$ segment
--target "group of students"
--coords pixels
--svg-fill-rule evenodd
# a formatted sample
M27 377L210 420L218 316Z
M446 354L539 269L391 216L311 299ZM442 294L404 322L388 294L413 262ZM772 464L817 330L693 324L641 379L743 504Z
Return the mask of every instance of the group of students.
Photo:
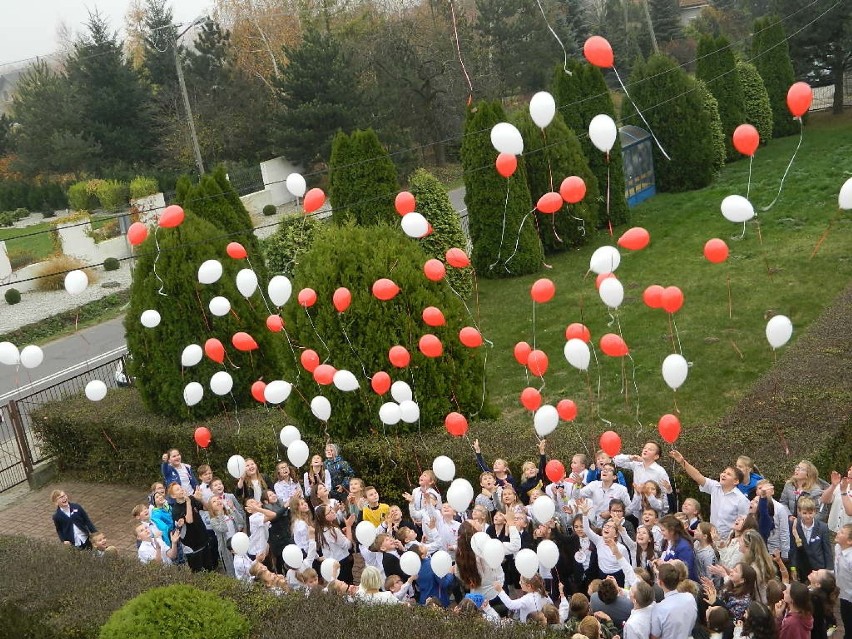
M189 467L175 448L162 455L162 480L151 487L150 502L132 508L140 562L187 563L192 570L222 570L240 580L260 582L275 593L320 588L376 603L413 603L475 612L499 624L508 618L564 629L590 639L685 639L690 636L729 639L740 634L761 639L826 639L831 634L838 597L844 628L852 625L852 465L843 476L832 471L830 484L819 479L816 467L805 459L798 463L776 501L772 483L760 476L751 459L743 456L712 480L672 449L670 456L710 499L709 514L692 497L678 504L657 443L649 441L638 455L610 456L598 450L592 466L583 454L574 455L566 475L553 483L546 478L546 441L540 441L538 460L526 461L517 477L502 458L488 465L475 441L480 490L467 512L458 512L443 500L433 471L423 470L415 488L402 494L403 506L383 502L377 490L358 477L334 444L327 444L324 457L316 454L300 479L286 462L277 463L273 477L263 474L251 458L231 494L209 466ZM94 528L79 505L69 504L63 492L54 517L61 540L79 547L91 547ZM520 564L521 551L542 549L545 539L559 552L532 571ZM360 544L355 529L361 521L372 524L376 534ZM353 580L354 555L361 555L364 565L358 585ZM538 509L535 502L546 495L556 508ZM248 536L248 547L233 542L239 532ZM413 565L402 556L410 550L421 560ZM484 552L491 539L503 552ZM553 516L539 522L536 514L553 511Z

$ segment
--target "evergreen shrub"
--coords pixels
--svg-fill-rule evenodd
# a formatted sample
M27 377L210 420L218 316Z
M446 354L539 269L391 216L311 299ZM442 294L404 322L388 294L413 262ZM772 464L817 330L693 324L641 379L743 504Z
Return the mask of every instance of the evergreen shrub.
M149 196L159 192L159 188L157 180L154 178L143 176L135 176L129 185L129 195L131 199L137 199Z
M713 160L714 173L718 174L724 166L726 157L725 137L718 108L718 102L709 90L704 82L700 80L696 80L698 87L698 91L701 97L702 107L709 120L712 140L714 149Z
M735 160L743 156L733 148L732 137L735 128L745 122L746 115L744 105L745 100L740 82L738 78L736 62L733 50L728 40L723 36L715 37L705 34L699 41L697 52L696 78L703 80L718 102L719 111L725 137L727 161ZM680 125L677 119L672 121Z
M799 128L789 111L786 102L787 90L796 81L784 27L777 14L758 19L754 24L751 51L751 57L764 83L770 102L773 118L773 135L777 138L797 133Z
M120 269L120 262L117 258L109 257L104 260L103 265L105 271L114 271Z
M759 134L761 143L765 144L773 137L773 116L769 96L763 81L756 67L750 63L739 60L737 64L737 73L744 97L745 121L755 127Z
M98 181L96 195L101 208L108 211L115 211L128 204L129 196L129 188L126 183L115 180Z
M88 181L74 183L68 188L67 195L70 208L77 211L90 211L97 208L97 198L95 194L90 192Z
M263 207L262 212L264 216L271 216L277 214L277 207L272 204L268 204Z
M292 277L303 254L309 249L317 232L324 227L324 223L318 220L313 216L296 215L286 215L282 218L277 231L263 242L263 247L267 267L270 275L284 275Z
M8 288L4 294L5 300L8 305L13 305L18 304L21 300L21 292L14 288Z

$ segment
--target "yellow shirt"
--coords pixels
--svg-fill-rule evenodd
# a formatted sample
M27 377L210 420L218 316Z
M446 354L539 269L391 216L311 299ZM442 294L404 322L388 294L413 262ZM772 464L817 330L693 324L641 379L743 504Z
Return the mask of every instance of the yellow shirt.
M388 504L381 503L374 509L369 506L365 507L362 511L362 519L371 523L376 527L377 527L384 521L385 517L388 513L390 508Z

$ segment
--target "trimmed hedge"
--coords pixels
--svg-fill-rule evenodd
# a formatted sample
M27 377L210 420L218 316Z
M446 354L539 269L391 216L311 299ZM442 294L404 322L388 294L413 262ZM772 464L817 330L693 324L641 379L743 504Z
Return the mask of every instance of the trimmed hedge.
M763 80L755 66L751 63L740 60L737 63L737 74L743 93L746 122L753 125L758 131L761 143L766 144L773 136L773 114L768 93Z
M132 199L137 199L146 197L154 194L159 191L158 181L154 178L143 176L137 176L129 183L129 194Z
M104 260L103 265L105 271L114 271L120 269L120 262L117 258L109 257Z
M4 292L5 301L10 305L15 305L21 301L21 292L14 288L9 288Z
M285 275L291 278L294 274L295 269L304 253L309 250L317 232L322 230L323 224L313 216L303 216L299 214L284 215L275 233L261 243L270 276Z

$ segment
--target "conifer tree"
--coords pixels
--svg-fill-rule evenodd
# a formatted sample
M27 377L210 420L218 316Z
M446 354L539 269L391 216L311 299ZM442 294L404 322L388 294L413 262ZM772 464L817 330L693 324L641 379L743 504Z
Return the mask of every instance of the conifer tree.
M704 82L700 80L696 80L704 111L708 118L714 150L713 159L713 165L714 173L719 173L724 166L726 158L725 138L718 109L718 102L709 90Z
M472 262L479 276L497 278L538 272L543 262L543 249L532 218L532 205L526 179L523 157L518 159L518 166L514 175L507 179L500 176L494 167L497 154L490 141L490 132L494 125L505 121L505 114L499 102L481 101L468 110L461 153L466 191L465 200L468 213L468 227L473 247Z
M737 61L737 74L744 98L745 122L753 125L758 131L762 143L766 143L773 138L773 119L770 101L765 85L755 66L745 61Z
M733 147L732 136L736 127L745 122L744 97L737 75L736 63L733 51L728 40L723 35L716 38L705 34L700 40L697 51L697 60L696 77L704 81L718 102L720 115L726 139L726 153L728 161L742 157Z
M655 36L659 44L668 43L681 37L680 9L677 0L645 0L649 2L649 8L653 24Z
M788 109L786 102L787 91L794 82L795 77L784 27L777 16L768 16L755 21L753 30L754 34L752 41L751 57L765 85L769 98L773 116L773 137L782 137L796 133L799 129Z

